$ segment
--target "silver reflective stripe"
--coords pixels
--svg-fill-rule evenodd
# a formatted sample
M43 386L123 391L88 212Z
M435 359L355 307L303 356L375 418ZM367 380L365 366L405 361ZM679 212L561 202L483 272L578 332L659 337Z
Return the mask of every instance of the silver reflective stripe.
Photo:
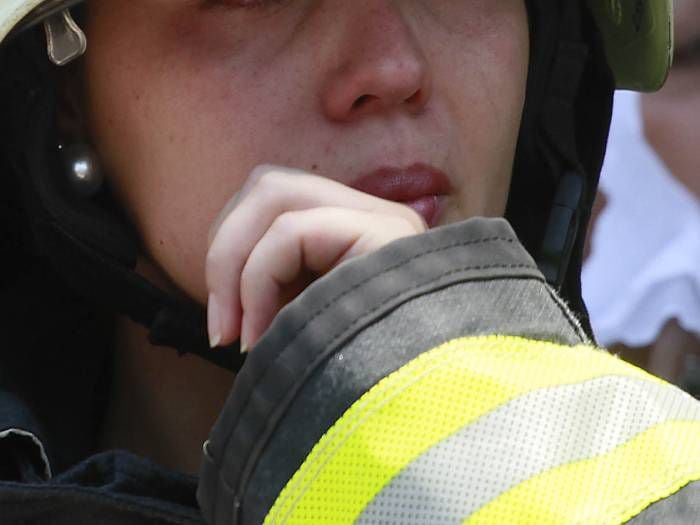
M0 441L9 437L17 436L30 439L37 448L40 454L44 469L44 477L46 481L51 480L52 474L49 461L42 442L32 433L21 429L12 428L0 432Z
M625 377L610 376L576 384L543 389L523 395L465 427L455 434L431 448L410 464L383 489L364 510L357 523L405 524L410 523L461 523L464 519L507 490L536 475L561 465L598 456L610 451L651 427L668 420L700 420L699 404L692 398L673 388L658 383Z

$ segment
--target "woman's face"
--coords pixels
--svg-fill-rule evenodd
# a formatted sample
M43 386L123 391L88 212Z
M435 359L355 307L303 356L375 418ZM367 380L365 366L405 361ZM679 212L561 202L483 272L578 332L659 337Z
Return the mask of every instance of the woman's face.
M259 164L275 164L309 171L349 185L374 170L426 164L445 173L455 189L445 200L441 224L477 215L498 216L504 212L525 93L529 51L527 15L524 0L134 0L92 0L86 26L89 44L85 65L90 133L115 189L141 235L147 258L181 289L202 303L206 302L204 271L209 227L227 201L242 187L252 169Z

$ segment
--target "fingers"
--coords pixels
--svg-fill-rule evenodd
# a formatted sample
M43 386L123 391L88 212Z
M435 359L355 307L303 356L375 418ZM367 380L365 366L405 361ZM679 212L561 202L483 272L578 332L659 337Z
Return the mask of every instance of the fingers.
M402 217L383 215L366 211L327 207L286 213L278 217L255 247L246 264L241 277L242 328L240 340L250 347L254 345L271 323L281 308L290 300L289 287L295 292L308 286L314 277L326 273L344 261L359 255L372 252L392 241L418 233L414 224Z
M226 345L239 338L243 312L241 301L241 276L248 259L256 246L278 217L286 213L321 207L336 207L401 218L412 226L415 232L425 231L426 226L421 216L406 206L374 197L348 187L329 179L283 168L264 166L253 171L249 180L240 192L227 206L215 225L206 264L206 281L210 292L208 313L210 330L210 338L213 346Z
M340 206L402 216L418 227L426 227L425 221L418 213L404 205L375 197L359 191L329 179L298 170L270 165L261 165L254 169L241 189L224 207L209 231L209 245L211 246L221 227L234 211L241 207L254 209L253 218L259 219L259 225L268 225L281 213L295 209L303 209L319 206ZM269 204L264 208L259 208L260 203Z

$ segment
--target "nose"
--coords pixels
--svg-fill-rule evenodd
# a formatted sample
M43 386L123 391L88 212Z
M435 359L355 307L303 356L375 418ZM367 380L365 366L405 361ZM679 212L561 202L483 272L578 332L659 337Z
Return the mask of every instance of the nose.
M431 82L427 61L414 34L397 5L402 2L383 0L366 1L354 0L348 4L354 5L343 13L347 18L343 27L342 35L336 40L337 46L334 64L323 83L321 96L325 114L333 121L350 122L368 115L396 111L403 111L416 115L423 110L430 96Z

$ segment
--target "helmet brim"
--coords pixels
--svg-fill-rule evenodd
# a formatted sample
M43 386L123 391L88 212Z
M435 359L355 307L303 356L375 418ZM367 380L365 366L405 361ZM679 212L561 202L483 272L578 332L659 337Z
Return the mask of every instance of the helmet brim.
M624 0L588 0L605 44L607 59L615 79L616 87L620 89L648 92L659 90L665 82L673 61L673 0L634 1Z
M19 33L41 22L52 15L81 3L84 0L3 0L0 4L0 43L4 42L7 38Z
M632 2L625 0L587 0L596 19L605 43L607 58L614 75L617 88L648 92L661 89L667 77L673 60L673 0L657 0L649 2ZM18 33L42 21L53 14L82 2L84 0L4 0L0 5L0 44L10 35Z

